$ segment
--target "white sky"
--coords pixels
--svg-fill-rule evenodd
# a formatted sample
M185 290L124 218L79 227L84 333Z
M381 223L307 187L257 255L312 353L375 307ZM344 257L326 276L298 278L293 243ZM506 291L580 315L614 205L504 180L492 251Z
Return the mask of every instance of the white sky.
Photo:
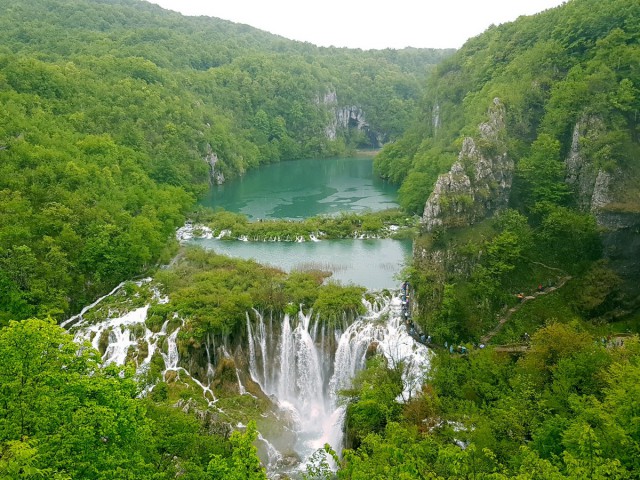
M492 24L499 24L514 20L521 15L529 15L562 4L564 0L395 0L391 1L367 0L148 0L165 8L177 11L187 15L207 15L246 24L291 39L309 42L319 46L329 46L371 49L415 47L448 48L458 48L469 38L482 32Z

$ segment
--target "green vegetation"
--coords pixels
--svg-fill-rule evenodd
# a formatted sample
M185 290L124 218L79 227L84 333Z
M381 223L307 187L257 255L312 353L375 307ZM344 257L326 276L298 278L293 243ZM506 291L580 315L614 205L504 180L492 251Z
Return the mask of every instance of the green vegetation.
M594 319L613 307L613 300L620 295L620 280L603 259L599 261L601 250L597 227L592 216L561 207L552 207L542 224L532 227L526 216L514 210L506 210L495 217L475 226L443 232L436 232L417 241L417 247L431 253L414 258L413 266L408 270L421 310L416 320L440 342L477 341L495 325L497 319L519 303L517 294L530 295L557 286L568 276L575 277L564 288L569 289L572 284L583 285L596 275L603 280L595 288L571 289L572 294L562 297L569 311L575 306L575 315ZM441 262L437 252L446 252L449 262ZM539 324L547 317L540 317Z
M577 0L566 5L487 30L484 34L469 40L458 53L442 62L428 81L418 120L400 140L385 147L375 161L379 175L401 184L400 205L420 214L438 175L447 171L457 156L463 136L477 136L477 125L485 121L487 108L497 96L506 108L504 141L509 156L517 162L523 197L530 209L538 201L567 201L563 166L559 161L565 158L571 146L573 129L578 121L596 121L599 125L599 134L582 141L586 157L610 172L618 168L638 172L633 160L639 153L636 125L640 100L638 71L633 66L640 62L638 51L638 4L632 0L615 0L603 5L596 0Z
M208 478L215 480L260 480L266 478L265 472L259 461L256 448L253 444L257 437L257 433L255 423L250 422L245 433L234 431L231 435L229 440L233 449L231 457L224 457L220 455L214 455L207 468Z
M421 394L400 405L396 400L403 387L400 372L375 355L342 397L346 406L346 448L336 476L343 479L622 479L639 477L640 344L637 337L614 333L638 328L638 312L615 322L633 308L623 302L622 280L602 257L601 235L575 184L568 187L566 165L576 125L582 125L581 154L596 170L618 176L610 211L637 214L640 4L635 0L574 0L559 8L487 30L433 70L422 91L419 84L447 52L423 50L369 52L315 48L219 20L185 18L139 1L39 0L18 3L0 0L0 353L0 476L6 478L265 479L255 451L256 428L278 428L266 413L269 402L247 381L256 396L238 396L233 390L239 372L231 359L220 360L212 387L225 414L211 409L196 383L173 372L160 379L162 357L157 351L144 380L158 383L145 399L130 367L102 367L97 351L77 344L54 323L124 279L132 278L171 258L178 251L172 236L204 189L222 176L229 179L261 164L304 156L327 156L376 143L379 135L389 143L375 161L378 174L400 184L401 206L419 215L437 177L453 165L465 136L473 136L484 156L505 152L516 164L509 210L471 226L433 231L416 240L416 260L407 273L414 290L415 320L437 343L477 342L509 313L509 322L492 338L495 345L531 340L512 350L489 345L461 355L438 352ZM149 283L125 285L125 295L108 299L101 308L114 313L144 304L157 294L169 296L169 303L152 302L147 321L151 330L182 325L177 342L182 358L197 366L208 339L242 338L254 308L276 315L317 312L332 326L362 312L362 288L326 282L327 271L285 272L187 247ZM305 222L249 222L231 213L199 214L215 228L258 239L306 236L319 231L332 238L379 231L389 224L413 225L397 212L309 219ZM488 107L496 96L506 108L505 128L495 144L477 136ZM369 131L340 126L330 133L336 110L354 107L366 113ZM322 456L307 476L332 477ZM230 419L248 424L247 431L230 433ZM515 294L531 295L548 291L524 303ZM451 199L464 206L472 197L462 195Z
M177 313L180 318L185 318L186 322L179 335L180 342L186 350L191 345L199 346L208 336L224 336L242 334L246 328L247 314L253 308L266 312L296 314L301 308L305 313L312 310L328 323L340 322L345 314L351 317L363 311L362 298L364 288L323 282L331 274L315 270L294 272L288 275L279 270L261 265L253 261L233 259L197 248L186 248L178 262L169 269L159 271L154 278L156 283L171 300L165 304L156 304L150 309L149 316L153 325L159 325Z
M134 378L132 367L101 366L100 354L89 346L76 344L71 336L51 321L25 320L21 322L12 321L0 333L0 476L11 478L174 478L178 473L195 479L224 478L266 478L254 446L256 431L255 418L263 433L284 427L271 413L271 403L250 381L247 385L256 395L238 396L236 366L230 358L218 362L212 387L217 399L217 413L211 411L199 385L178 371L159 376L163 365L158 353L143 378ZM280 315L311 309L331 324L347 320L362 312L363 288L322 283L328 274L314 271L286 274L250 261L234 260L195 248L186 248L173 266L157 273L154 280L127 284L84 317L89 322L121 313L151 302L147 326L156 331L169 319L169 331L182 324L177 343L182 355L194 364L205 340L211 337L241 338L248 314L254 307ZM141 399L141 388L150 383L156 385L150 394ZM245 433L230 430L239 421L249 424ZM157 302L158 294L169 294L169 303Z
M255 476L243 476L238 478L265 478L252 443L255 438L255 428L251 423L245 433L235 432L229 436L222 421L197 419L179 409L139 398L140 388L129 369L120 367L101 367L96 350L76 344L71 336L50 321L26 320L12 323L0 331L0 473L3 478L49 478L63 480L81 478L104 479L171 479L177 475L195 479L230 478L217 476L226 463L237 471L250 471ZM157 391L153 396L157 399L161 396Z
M347 434L345 445L351 448L358 448L369 434L382 433L390 422L397 421L400 417L402 406L394 400L402 393L403 386L401 376L403 368L399 365L394 368L387 368L385 357L377 355L368 360L367 368L358 374L354 380L352 390L341 392L341 396L347 406L345 430Z
M416 297L414 320L433 337L436 346L468 344L468 354L452 354L438 349L421 395L400 406L393 395L402 385L382 359L371 362L347 394L347 447L337 477L345 479L427 478L432 479L638 479L637 379L640 372L640 345L637 334L638 302L628 295L629 287L603 256L602 234L578 182L564 182L571 173L563 161L574 152L576 127L584 172L605 172L615 178L607 211L638 212L638 120L640 105L639 47L640 4L630 0L614 0L605 5L595 0L573 0L564 6L491 29L466 43L458 53L440 64L428 81L420 118L400 140L385 147L374 163L380 175L402 184L400 204L420 214L439 174L448 171L461 147L463 137L472 136L484 156L505 152L516 164L509 209L475 224L426 232L416 240L414 264L407 270ZM480 123L494 121L484 113L496 96L505 106L504 130L491 143L477 131ZM471 348L485 337L491 341L485 348Z
M189 319L189 326L181 331L187 339L192 335L198 340L205 339L208 332L227 335L233 332L237 333L246 320L246 312L262 300L267 304L270 292L275 291L272 278L277 272L267 275L255 275L260 267L252 262L237 262L226 257L210 254L195 249L186 251L183 260L170 270L158 272L156 279L170 294L170 303L154 307L152 314L161 317L161 322L172 316L174 311Z
M637 450L640 440L636 426L637 382L639 373L640 345L637 338L626 337L622 346L613 342L605 344L587 334L574 324L550 323L532 336L530 349L519 358L498 353L491 348L470 351L468 355L439 354L435 359L423 395L403 405L395 403L393 393L403 386L381 360L374 361L360 374L351 398L347 422L349 437L358 440L357 449L345 451L338 479L422 478L529 479L575 479L636 478L638 467ZM377 387L371 390L371 379Z
M216 19L187 18L142 1L40 0L18 3L0 0L0 205L0 323L35 316L62 319L119 283L168 260L175 251L171 238L200 193L219 178L231 179L260 164L295 158L331 156L361 146L371 146L378 136L388 141L400 135L416 107L420 83L432 65L451 52L436 50L371 51L326 49L287 40L247 27ZM328 135L339 109L356 107L365 112L370 131L361 132L348 125L336 126L335 135Z
M419 119L400 140L385 147L374 162L378 173L400 184L400 203L409 210L420 214L438 176L450 168L465 137L471 136L480 151L490 159L503 152L516 163L508 210L476 224L436 229L417 239L415 263L409 272L420 309L417 321L441 343L445 341L478 341L518 304L517 294L525 296L560 284L564 278L572 277L553 303L546 297L540 305L523 307L525 311L535 308L540 317L521 326L521 311L509 321L510 336L534 330L558 310L592 323L592 328L624 316L638 307L637 292L625 298L622 291L631 289L615 273L624 270L603 260L602 232L590 210L592 199L602 194L593 187L598 171L613 175L606 208L632 213L637 210L638 170L633 158L640 156L636 121L640 106L640 74L629 65L639 64L640 9L636 1L618 0L602 5L594 0L576 0L561 7L491 29L466 43L459 52L442 62L428 81ZM504 106L504 125L490 141L477 128L503 122L485 113L496 97ZM456 208L467 208L470 198L456 197ZM469 176L474 175L473 165L464 165ZM591 191L580 185L589 183L592 174ZM574 166L564 161L573 154ZM548 302L548 312L539 311ZM575 160L577 147L581 160Z
M224 238L246 238L252 241L270 241L274 240L283 241L309 240L313 238L322 239L335 239L359 237L392 238L406 238L415 234L418 226L418 217L409 217L402 211L398 209L391 209L379 212L353 213L343 213L333 216L319 216L307 218L301 221L270 219L250 222L245 215L219 210L213 211L206 209L200 209L191 216L192 220L198 224L204 224L213 230L214 236L218 236L224 231L228 232Z

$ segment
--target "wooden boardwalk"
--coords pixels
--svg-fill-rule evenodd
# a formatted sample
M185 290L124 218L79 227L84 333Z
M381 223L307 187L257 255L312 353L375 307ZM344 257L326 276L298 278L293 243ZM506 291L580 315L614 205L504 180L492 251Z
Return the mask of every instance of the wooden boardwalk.
M496 352L515 354L518 353L524 353L530 348L530 344L510 344L506 345L499 345L492 348Z

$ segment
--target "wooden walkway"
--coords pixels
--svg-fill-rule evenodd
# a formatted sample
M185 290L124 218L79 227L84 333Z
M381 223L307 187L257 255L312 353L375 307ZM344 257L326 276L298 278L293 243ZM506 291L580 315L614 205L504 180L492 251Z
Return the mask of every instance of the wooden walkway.
M514 354L517 353L524 353L530 348L529 344L510 344L506 345L501 345L493 347L494 351L497 352Z
M519 354L524 353L530 349L530 343L514 343L512 344L499 345L492 347L495 352L514 354ZM619 348L624 346L625 340L636 336L636 334L630 333L621 333L613 336L609 336L605 339L603 338L604 343L602 344L607 348Z

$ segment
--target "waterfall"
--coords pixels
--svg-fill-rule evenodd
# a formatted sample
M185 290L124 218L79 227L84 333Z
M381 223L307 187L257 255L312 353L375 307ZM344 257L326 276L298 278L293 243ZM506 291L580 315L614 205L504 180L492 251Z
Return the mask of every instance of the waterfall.
M161 353L165 363L165 370L177 370L178 368L179 355L176 340L177 336L180 329L178 328L167 337L167 353Z
M71 325L75 322L82 321L84 314L88 311L92 309L96 306L106 298L112 295L122 288L126 282L120 282L112 291L96 300L91 304L83 308L80 313L71 317L64 321L59 325L65 329L68 325Z
M320 318L313 322L311 314L305 315L300 311L297 316L284 315L276 333L273 325L266 329L264 319L257 311L255 323L247 315L247 336L250 376L279 406L293 423L296 437L293 449L302 462L299 469L315 450L328 443L339 453L341 449L344 408L337 404L338 391L350 387L354 375L365 366L368 352L374 344L379 353L385 356L390 366L403 365L404 390L397 400L406 401L419 391L425 371L429 366L430 351L423 345L416 342L408 333L401 314L401 302L399 297L381 297L372 303L363 300L368 311L343 330L329 328Z
M340 454L342 443L342 426L346 410L337 403L339 390L350 388L354 375L365 366L367 356L373 349L384 356L390 366L403 365L404 390L397 400L406 401L419 392L424 374L429 365L430 351L410 336L402 319L400 297L380 295L372 302L362 299L367 312L350 323L332 327L310 313L285 314L281 317L265 316L256 310L246 313L246 348L238 349L248 355L247 370L235 369L240 393L250 395L246 388L249 377L280 408L281 425L287 433L287 440L263 432L269 472L284 472L293 477L297 476L313 453L327 442ZM134 361L140 374L148 369L154 355L160 353L164 362L163 374L172 371L189 376L201 389L210 407L219 411L211 385L218 356L234 358L224 338L217 346L209 335L204 343L207 366L205 383L201 382L180 366L180 357L176 340L182 326L177 316L165 321L159 331L154 332L145 325L149 304L115 317L92 323L84 319L87 309L73 319L72 331L77 342L90 342L97 350L102 346L104 364L122 365L129 359ZM146 346L145 357L140 357L138 349ZM166 301L158 296L157 301Z

